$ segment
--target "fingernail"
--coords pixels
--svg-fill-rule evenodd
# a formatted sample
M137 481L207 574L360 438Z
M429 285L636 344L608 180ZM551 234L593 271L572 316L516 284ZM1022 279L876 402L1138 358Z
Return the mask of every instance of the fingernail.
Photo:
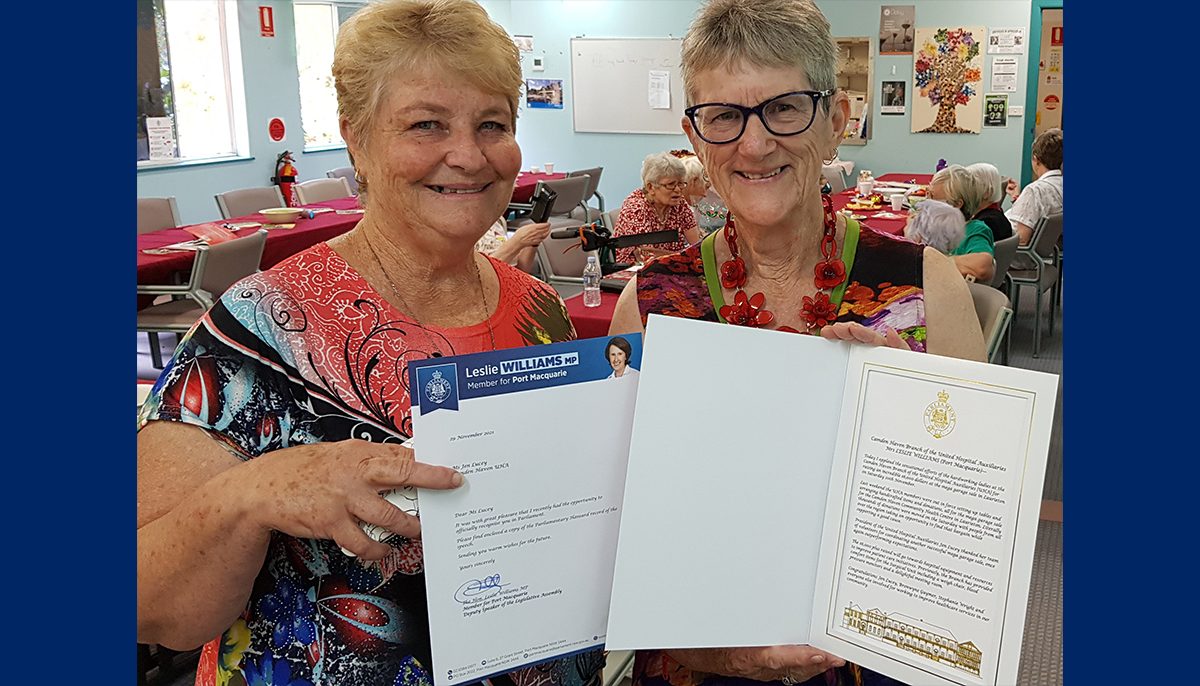
M817 663L823 662L825 658L820 655L816 655L812 657L812 662Z
M462 474L456 471L452 476L451 481L452 486L457 488L463 484L464 478Z

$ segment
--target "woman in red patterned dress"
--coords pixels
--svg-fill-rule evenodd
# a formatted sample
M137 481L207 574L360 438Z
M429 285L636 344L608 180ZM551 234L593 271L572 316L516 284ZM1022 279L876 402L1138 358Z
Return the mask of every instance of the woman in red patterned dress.
M412 435L407 364L414 360L573 339L576 334L554 289L475 249L475 243L507 206L522 159L513 131L522 78L517 47L473 0L382 0L361 8L339 31L333 65L342 135L354 161L365 213L355 229L235 284L186 336L143 407L138 443L138 640L183 650L204 644L196 682L200 686L234 683L369 686L432 686L420 528L414 496L401 509L379 494L392 490L457 487L463 478L451 469L420 464L405 443ZM492 684L598 685L604 658L598 650L540 664L492 679ZM363 523L394 533L382 542L365 534Z
M640 263L652 257L674 253L699 241L698 226L687 197L687 170L681 161L668 152L649 154L644 160L641 174L644 186L636 190L625 199L612 235L621 236L665 230L676 230L678 238L671 242L617 249L616 260L623 263Z

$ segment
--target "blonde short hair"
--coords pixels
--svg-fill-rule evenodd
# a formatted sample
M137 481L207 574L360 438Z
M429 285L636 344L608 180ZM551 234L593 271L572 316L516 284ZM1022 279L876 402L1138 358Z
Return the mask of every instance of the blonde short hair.
M965 219L972 219L983 204L984 199L990 197L990 191L964 166L957 164L952 164L934 173L929 186L944 185L946 191L945 196L949 204L958 206Z
M837 85L836 71L837 53L828 21L812 0L712 0L705 4L689 28L682 45L682 71L688 105L693 104L696 74L710 69L729 67L741 61L759 67L776 68L798 67L805 73L813 90L835 89ZM828 98L823 103L828 112Z
M987 191L986 200L989 204L998 202L1003 198L1004 186L1000 172L994 165L986 162L979 162L967 166L968 171L974 176L976 182L982 185L981 191Z
M656 183L666 177L677 177L683 180L687 180L687 170L683 161L667 152L657 152L645 157L642 165L641 176L644 189L649 190L650 183Z
M389 80L407 69L428 64L446 72L449 77L465 80L484 92L502 96L509 102L514 126L522 79L518 49L506 30L492 20L481 6L472 0L380 0L366 5L341 25L335 46L333 67L339 114L361 145L365 145Z

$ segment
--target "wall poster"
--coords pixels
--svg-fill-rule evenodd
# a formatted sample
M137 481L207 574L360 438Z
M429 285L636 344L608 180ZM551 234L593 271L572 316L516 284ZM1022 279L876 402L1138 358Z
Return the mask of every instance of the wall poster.
M986 128L1006 128L1008 117L1008 93L989 93L984 96L985 101L983 126Z
M983 105L976 85L982 80L983 60L980 42L987 34L983 26L968 27L917 28L915 32L916 53L914 57L914 85L918 96L913 98L912 133L980 133Z
M906 111L906 83L903 81L883 81L881 91L881 115L903 115Z

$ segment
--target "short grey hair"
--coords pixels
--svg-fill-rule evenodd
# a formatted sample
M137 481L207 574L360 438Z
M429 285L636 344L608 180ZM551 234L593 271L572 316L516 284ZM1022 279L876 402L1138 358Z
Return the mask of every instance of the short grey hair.
M648 191L650 183L656 183L666 177L677 177L682 180L687 180L687 169L681 160L666 152L658 152L646 156L642 164L641 175L643 185Z
M693 155L679 158L685 168L685 175L684 180L690 183L698 179L703 179L705 175L705 170L703 164L697 156Z
M950 253L964 240L966 220L959 209L939 200L927 199L918 204L905 228L905 235L911 240L933 247L943 253Z
M985 162L979 162L967 166L968 171L974 176L977 183L981 184L982 190L990 193L985 196L988 203L997 203L1002 199L1004 192L1004 186L1000 172L993 164Z
M702 8L690 26L682 44L682 72L688 105L694 104L696 75L703 71L729 66L743 61L754 66L769 68L799 67L808 78L812 89L823 91L837 88L837 52L828 20L812 0L710 0ZM829 100L825 99L823 105L828 112Z
M990 190L984 188L982 184L978 183L975 176L964 166L957 164L952 164L934 173L929 185L945 185L946 195L950 204L958 204L964 219L972 219L984 203L985 198L990 197Z

